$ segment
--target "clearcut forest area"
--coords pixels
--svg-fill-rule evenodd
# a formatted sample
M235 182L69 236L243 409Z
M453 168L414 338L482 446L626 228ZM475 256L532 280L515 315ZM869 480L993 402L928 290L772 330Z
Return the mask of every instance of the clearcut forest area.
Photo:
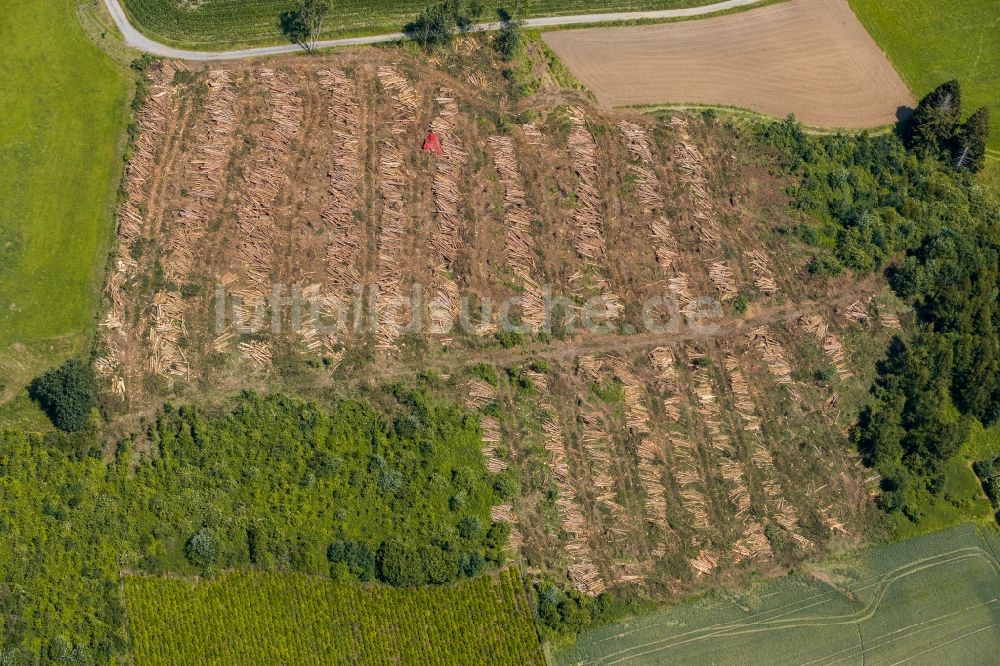
M236 44L270 43L284 41L280 23L280 16L296 7L294 0L122 0L122 4L136 26L149 36L173 45L211 49ZM344 0L336 3L323 32L324 37L332 38L365 34L395 33L418 14L428 3L423 0L376 1ZM594 0L538 0L523 6L522 17L579 14L585 13L672 9L712 4L719 0L613 0L609 2ZM484 2L484 20L496 20L495 10L504 3Z
M13 260L0 266L4 381L0 416L0 665L111 665L288 663L439 664L876 663L984 663L997 649L1000 533L1000 200L987 179L991 128L979 65L958 57L918 87L887 45L888 55L915 92L914 112L898 126L884 126L905 89L867 92L871 106L842 110L866 127L848 132L707 104L632 108L603 105L547 44L547 35L510 24L494 35L453 32L468 5L453 2L429 8L427 40L205 64L126 54L97 5L13 6L22 26L4 87L0 181L17 205L0 223L20 234L0 246ZM817 53L880 52L856 21ZM792 1L757 10L778 31L811 19ZM684 29L728 41L751 10ZM236 5L209 1L186 5L184 17L198 17ZM56 43L39 37L45 22L73 37ZM787 56L809 71L825 65L790 51ZM826 0L819 7L847 13L847 0ZM87 41L72 10L85 11ZM21 292L43 307L21 309ZM969 10L985 26L994 14ZM92 44L113 44L113 60Z

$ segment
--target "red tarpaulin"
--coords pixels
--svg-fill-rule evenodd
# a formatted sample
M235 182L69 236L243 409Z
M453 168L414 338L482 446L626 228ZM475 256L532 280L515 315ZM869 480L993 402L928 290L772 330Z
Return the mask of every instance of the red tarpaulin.
M432 131L428 133L423 143L423 150L439 154L443 154L443 148L439 136Z

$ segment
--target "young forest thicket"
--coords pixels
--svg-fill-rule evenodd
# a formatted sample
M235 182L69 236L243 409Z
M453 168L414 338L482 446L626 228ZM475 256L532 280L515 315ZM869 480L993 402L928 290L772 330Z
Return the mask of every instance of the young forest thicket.
M895 292L914 307L916 324L911 334L895 339L879 369L870 406L865 409L853 434L864 458L883 476L881 502L888 511L900 510L913 520L920 518L920 497L944 489L944 464L958 452L973 418L988 426L1000 418L1000 308L996 286L1000 280L1000 210L994 194L976 183L967 148L988 134L988 115L981 109L962 124L958 84L950 81L928 95L904 132L910 150L894 135L809 137L791 120L762 127L759 134L765 143L779 148L785 169L802 177L793 193L795 205L820 220L801 229L805 240L821 249L810 266L811 272L835 274L851 268L858 276L885 269Z
M343 401L328 410L284 396L242 395L227 414L207 417L190 408L166 409L143 442L123 445L110 465L100 458L100 447L92 434L61 435L47 439L10 432L0 435L0 568L3 572L0 600L0 664L68 659L68 663L103 663L126 648L119 572L206 574L237 567L300 572L405 585L441 583L472 575L502 560L508 526L490 523L490 506L499 502L481 456L478 422L459 408L443 405L419 392L396 389L378 397L389 403L388 417L366 402ZM138 453L148 445L154 453Z

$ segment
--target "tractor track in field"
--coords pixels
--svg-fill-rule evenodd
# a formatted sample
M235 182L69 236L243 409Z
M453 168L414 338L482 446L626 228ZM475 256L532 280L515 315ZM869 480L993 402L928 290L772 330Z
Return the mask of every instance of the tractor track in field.
M829 616L800 616L796 614L826 602L827 592L791 602L785 606L758 613L763 616L791 606L800 607L774 617L751 621L746 619L729 622L722 622L605 654L590 663L616 664L673 649L685 644L723 637L809 626L827 626L831 624L859 624L872 618L878 610L885 595L890 587L900 580L928 569L976 558L985 559L995 566L995 559L981 547L965 547L908 562L880 576L866 580L864 586L852 588L852 593L876 587L875 596L855 613ZM822 661L860 647L854 646L814 660ZM928 622L940 621L952 614L937 617ZM804 607L800 604L814 599L821 599ZM898 630L903 631L914 628L918 623ZM892 632L874 639L886 638L897 632ZM976 629L982 631L996 625ZM616 635L614 639L620 639L623 635ZM879 647L881 643L870 647Z
M105 5L129 46L154 55L181 60L203 61L232 60L301 52L304 48L296 44L284 44L220 51L203 51L179 49L156 41L146 36L133 25L119 0L104 0ZM533 18L523 21L525 27L534 28L575 25L582 25L620 21L651 20L692 17L706 15L756 4L762 0L727 0L699 7L669 10L588 14ZM378 35L317 41L315 48L319 49L366 45L398 41L406 38L402 32ZM471 30L475 32L493 31L502 27L499 22L476 24Z

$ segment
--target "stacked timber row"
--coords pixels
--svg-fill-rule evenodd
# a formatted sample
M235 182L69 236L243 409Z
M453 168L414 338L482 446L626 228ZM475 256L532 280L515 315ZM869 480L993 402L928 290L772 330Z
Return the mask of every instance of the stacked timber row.
M377 171L378 185L382 203L375 273L375 315L376 345L381 351L388 352L393 350L402 328L401 310L404 297L404 287L399 269L404 253L404 245L409 222L406 200L406 180L402 147L403 138L415 120L419 99L409 82L392 67L383 66L378 69L377 76L383 88L390 98L390 136L381 142Z

